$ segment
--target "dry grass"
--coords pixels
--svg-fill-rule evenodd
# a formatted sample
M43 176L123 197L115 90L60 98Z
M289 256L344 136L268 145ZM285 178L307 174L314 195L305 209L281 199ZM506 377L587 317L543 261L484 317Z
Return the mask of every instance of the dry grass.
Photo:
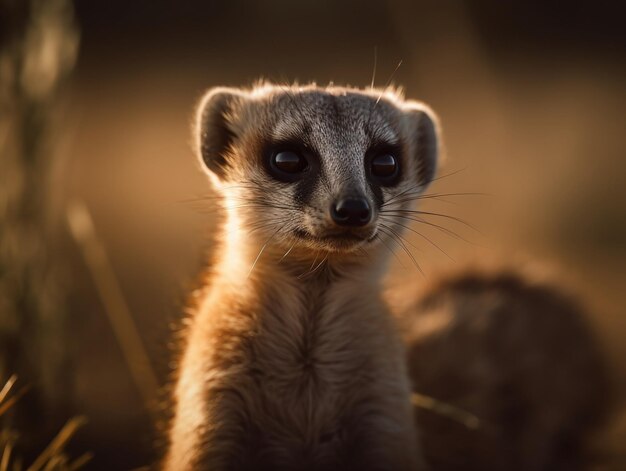
M463 425L467 428L472 430L477 429L481 426L481 421L477 416L457 407L453 405L422 394L413 393L411 397L411 401L414 407L425 409L442 416L446 417Z
M92 459L91 453L86 453L75 459L71 459L65 448L69 441L76 433L78 429L86 423L86 419L82 417L71 418L30 465L25 466L22 459L14 452L19 444L20 433L7 426L1 426L0 431L0 471L75 471L80 469ZM17 380L17 376L12 376L4 385L0 391L0 418L2 418L27 391L28 387L24 386L11 395Z
M138 328L134 320L104 246L98 237L89 210L81 200L76 200L67 206L67 216L70 232L79 247L92 276L114 333L119 343L134 381L147 406L155 400L159 387L158 382Z

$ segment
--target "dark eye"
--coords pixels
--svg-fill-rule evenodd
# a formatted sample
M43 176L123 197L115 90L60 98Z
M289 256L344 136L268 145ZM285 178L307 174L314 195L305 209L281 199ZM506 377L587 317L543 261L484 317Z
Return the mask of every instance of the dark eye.
M274 153L271 159L271 164L274 169L289 174L296 174L301 172L307 168L308 164L306 159L301 155L293 151L280 151L275 153Z
M371 161L371 172L373 176L381 178L388 179L392 178L397 175L398 170L398 166L396 158L390 154L384 154L374 157Z

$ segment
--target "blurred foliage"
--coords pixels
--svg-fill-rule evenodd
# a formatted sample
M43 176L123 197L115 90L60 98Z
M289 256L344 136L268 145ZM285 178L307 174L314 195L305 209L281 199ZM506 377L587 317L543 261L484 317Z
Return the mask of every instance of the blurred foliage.
M50 220L50 203L54 200L50 178L59 131L56 119L63 85L74 65L78 44L78 35L74 20L72 3L66 0L0 0L0 380L5 380L13 373L17 374L21 382L32 385L31 390L10 413L10 421L16 424L30 424L34 430L20 429L33 442L25 445L33 446L54 428L65 414L64 404L70 399L71 371L65 346L67 318L64 291L60 278L61 261L55 255L53 227Z

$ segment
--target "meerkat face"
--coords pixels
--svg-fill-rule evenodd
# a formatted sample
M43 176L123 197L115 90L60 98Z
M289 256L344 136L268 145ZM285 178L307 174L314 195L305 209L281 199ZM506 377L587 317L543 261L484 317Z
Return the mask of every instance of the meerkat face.
M289 87L262 85L251 90L217 88L209 91L200 104L197 122L197 144L201 161L219 191L224 195L227 209L234 212L248 232L259 234L261 241L270 240L272 244L322 251L348 253L365 246L373 246L402 228L401 211L410 205L410 200L423 191L434 176L438 150L437 127L433 113L423 104L402 99L398 93L335 87L319 88L315 86Z

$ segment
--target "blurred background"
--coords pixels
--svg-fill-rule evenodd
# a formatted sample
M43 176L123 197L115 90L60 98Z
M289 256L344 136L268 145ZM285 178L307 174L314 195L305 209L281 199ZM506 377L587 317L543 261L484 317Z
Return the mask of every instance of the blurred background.
M86 460L85 451L94 454L86 469L132 469L148 465L156 458L172 359L172 331L182 314L185 296L210 249L214 218L211 207L191 200L209 192L208 183L198 169L190 147L190 122L194 105L205 89L216 85L247 86L260 79L370 86L374 72L377 87L391 81L404 87L408 97L428 102L441 118L447 155L433 193L483 192L487 196L459 196L427 205L478 227L483 236L453 220L439 221L468 242L434 228L425 231L455 262L423 239L413 237L414 252L428 279L477 259L492 259L514 267L532 262L548 268L589 307L589 320L607 356L619 399L626 389L626 145L624 134L626 99L626 35L621 2L602 0L594 2L459 0L240 1L0 0L0 388L15 374L17 378L9 394L0 393L0 442L30 462L72 417L86 417L87 423L72 421L55 447L60 454L70 434L69 456ZM620 403L605 434L605 446L620 454L626 441L626 418ZM418 284L423 277L401 253L389 279L408 284ZM3 410L11 397L20 400Z

